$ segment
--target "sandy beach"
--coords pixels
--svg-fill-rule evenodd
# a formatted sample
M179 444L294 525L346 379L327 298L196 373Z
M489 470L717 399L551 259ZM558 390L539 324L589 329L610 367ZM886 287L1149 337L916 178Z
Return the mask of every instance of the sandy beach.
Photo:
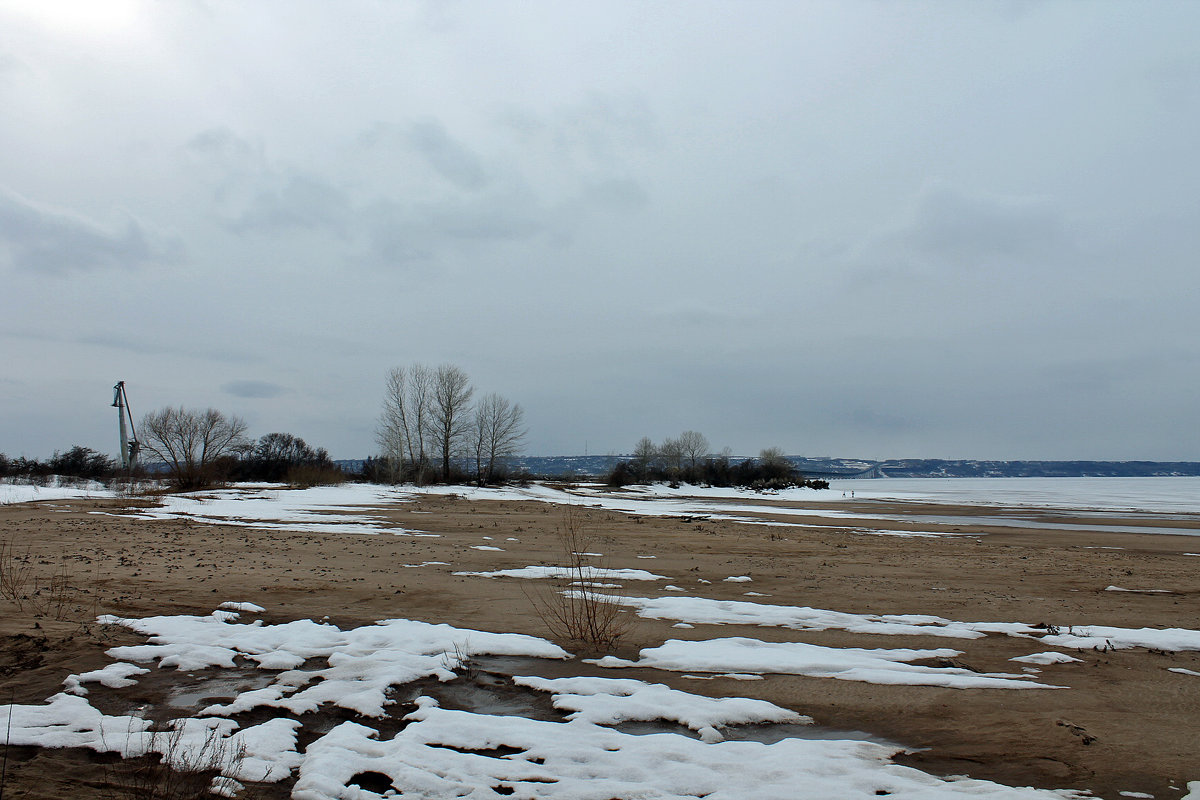
M552 502L432 493L366 509L375 524L438 536L293 531L178 518L146 520L127 515L160 502L154 498L70 499L0 505L0 537L47 586L58 575L60 588L22 604L0 600L0 702L38 703L60 691L65 677L108 665L106 648L145 640L127 629L97 625L97 615L207 614L225 600L259 604L264 622L323 618L344 628L397 617L488 631L552 636L532 605L532 593L565 588L567 582L454 575L561 563L565 508ZM1200 538L1101 530L1151 524L1135 513L1055 514L1054 523L1082 529L1038 529L1048 515L1027 510L999 526L995 507L847 500L834 515L816 503L798 525L797 504L749 496L742 522L702 513L667 516L607 510L583 496L571 510L604 568L652 570L667 580L624 583L621 593L646 598L686 596L872 615L932 615L954 621L1162 629L1200 626ZM1102 647L1060 650L1081 661L1041 666L1024 674L1058 689L1014 690L897 685L790 674L743 680L644 667L609 670L576 659L555 663L556 675L613 675L657 682L698 695L760 698L812 717L824 729L862 732L905 749L894 760L937 775L966 775L1014 786L1086 790L1116 800L1123 791L1176 799L1200 776L1200 674L1200 651ZM1017 658L1050 649L1026 637L992 634L969 639L730 624L675 627L676 620L636 616L628 609L628 631L615 647L599 651L560 640L575 655L630 658L665 641L738 637L846 648L954 648L962 653L942 664L981 673L1023 673ZM55 749L8 747L6 797L88 797L104 784L113 758L78 748ZM135 688L115 696L129 704L161 704L173 671L154 669ZM1195 530L1196 517L1179 513L1154 520L1153 526ZM287 796L287 782L263 788L264 796Z

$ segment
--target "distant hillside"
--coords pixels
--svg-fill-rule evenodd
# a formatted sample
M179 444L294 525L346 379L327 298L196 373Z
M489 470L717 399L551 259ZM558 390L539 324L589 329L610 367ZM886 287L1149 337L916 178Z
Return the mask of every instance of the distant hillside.
M1102 461L993 461L917 459L886 460L879 465L880 477L1138 477L1161 476L1200 476L1200 462Z
M879 461L843 458L811 458L790 455L790 459L805 476L824 478L860 478L1033 477L1111 477L1200 476L1200 462L1106 461L1003 461L981 460L903 459ZM607 474L616 462L631 458L627 455L592 456L522 456L511 460L510 466L513 472L525 471L537 477L595 477ZM363 460L343 460L336 462L349 472L361 471ZM733 457L733 462L742 461L747 457Z

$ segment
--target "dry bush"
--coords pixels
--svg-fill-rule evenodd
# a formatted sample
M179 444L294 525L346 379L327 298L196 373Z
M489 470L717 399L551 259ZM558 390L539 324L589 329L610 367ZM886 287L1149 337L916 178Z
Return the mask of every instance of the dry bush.
M47 575L36 570L36 561L27 549L22 552L17 552L14 535L0 541L0 598L13 602L19 611L42 617L49 617L59 621L85 617L90 602L91 610L95 610L96 600L85 597L88 593L75 585L73 574L61 557L57 566Z
M28 587L34 576L32 560L27 552L21 553L16 552L15 536L11 534L3 540L0 540L0 597L15 602L19 610L24 610L24 600Z
M199 748L189 751L183 740L184 727L180 724L167 731L154 731L130 735L142 737L142 747L128 749L155 750L143 756L120 760L110 765L106 775L105 800L209 800L217 794L213 791L214 783L222 774L236 773L246 756L245 743L234 744L216 728L210 729ZM238 797L248 800L253 796L239 790ZM229 779L220 779L228 785Z
M291 488L310 488L315 486L334 485L341 484L346 481L346 477L342 470L335 465L314 465L299 465L291 467L286 474L285 481Z
M561 523L556 531L568 571L567 578L573 586L562 592L552 589L526 593L536 613L555 638L568 640L599 648L611 648L628 632L632 620L622 606L616 593L598 585L588 553L592 552L595 539L586 529L581 511L574 506L565 506Z

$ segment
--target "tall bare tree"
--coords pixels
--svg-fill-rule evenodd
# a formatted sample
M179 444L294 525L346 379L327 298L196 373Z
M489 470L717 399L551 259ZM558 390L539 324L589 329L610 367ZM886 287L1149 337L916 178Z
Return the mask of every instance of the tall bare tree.
M481 486L491 482L494 477L497 465L506 458L517 454L527 432L523 424L524 412L522 407L495 393L490 393L480 398L475 404L471 443L475 461L477 482Z
M389 372L386 383L384 403L377 434L381 452L394 466L393 480L398 480L405 465L411 471L416 482L422 484L429 464L427 437L430 428L431 406L435 374L430 367L420 364L415 364L408 368L396 367Z
M645 480L652 466L658 457L659 453L657 446L649 437L642 437L635 446L631 463L638 480Z
M143 451L151 454L166 463L176 487L184 490L202 488L217 480L216 468L219 460L249 446L244 436L247 426L241 418L234 416L226 417L222 412L211 408L203 412L180 408L167 408L147 414L142 420L141 427Z
M778 447L769 447L760 451L759 458L759 465L766 479L794 479L798 473L795 466L787 457L782 449Z
M432 385L429 426L436 453L441 461L443 482L449 482L451 473L451 462L460 449L470 424L469 403L474 390L466 373L455 365L444 364L439 366L434 374Z
M660 457L667 475L673 479L678 478L683 466L683 449L680 440L667 437L659 448Z
M702 458L708 454L710 443L703 434L693 430L686 430L676 440L682 452L683 461L690 470L695 470Z

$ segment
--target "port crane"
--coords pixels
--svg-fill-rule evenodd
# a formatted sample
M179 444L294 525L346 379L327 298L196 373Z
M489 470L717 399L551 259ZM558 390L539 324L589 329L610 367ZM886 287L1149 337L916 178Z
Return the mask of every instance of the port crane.
M121 460L122 466L126 471L132 471L135 465L140 448L140 444L137 439L126 393L124 381L120 381L113 387L114 395L112 406L118 409Z

